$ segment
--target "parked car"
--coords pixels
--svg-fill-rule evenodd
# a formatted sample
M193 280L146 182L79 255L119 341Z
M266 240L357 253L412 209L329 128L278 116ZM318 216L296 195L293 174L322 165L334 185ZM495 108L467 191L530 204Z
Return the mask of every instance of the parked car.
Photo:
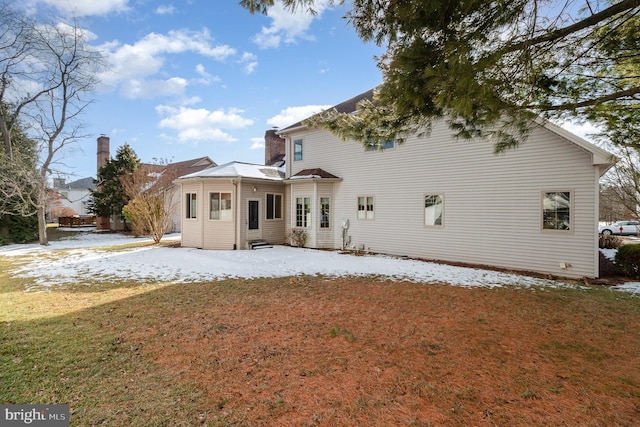
M613 224L605 226L599 227L599 233L605 235L640 235L640 221L618 221Z

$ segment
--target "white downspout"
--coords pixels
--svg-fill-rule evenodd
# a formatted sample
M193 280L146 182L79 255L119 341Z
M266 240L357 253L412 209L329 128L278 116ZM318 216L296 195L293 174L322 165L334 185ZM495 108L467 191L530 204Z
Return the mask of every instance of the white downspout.
M238 228L239 218L239 199L238 184L236 180L232 178L231 183L234 185L235 189L236 208L234 210L234 243L233 248L234 250L239 249L238 240L239 232Z

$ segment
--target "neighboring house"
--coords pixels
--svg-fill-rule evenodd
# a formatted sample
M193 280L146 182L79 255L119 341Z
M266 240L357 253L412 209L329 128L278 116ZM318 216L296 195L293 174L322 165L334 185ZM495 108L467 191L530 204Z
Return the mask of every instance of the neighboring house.
M286 157L283 180L238 170L215 179L197 173L176 180L182 185L183 246L204 248L245 249L251 240L262 238L272 243L284 242L293 229L304 229L308 235L307 247L336 249L347 248L417 258L488 266L568 277L597 277L599 258L597 234L598 218L599 177L614 164L609 153L550 123L542 122L535 124L526 142L516 149L495 155L491 142L456 140L443 120L424 136L411 136L402 144L388 143L385 150L368 150L355 141L344 142L326 130L308 128L299 123L277 132L284 138ZM336 106L339 111L354 112L358 101L372 96L370 91ZM228 208L224 223L218 213L223 197ZM253 172L261 166L252 164Z
M90 177L86 177L69 183L63 178L53 178L53 187L50 189L48 207L48 220L56 222L59 216L84 216L89 214L87 210L87 204L91 195L90 190L95 190L94 178Z
M200 171L208 168L217 166L216 163L207 156L197 158L173 163L163 164L157 164L141 163L146 167L154 174L159 177L164 175L169 177L172 180L178 177ZM105 165L110 158L110 138L105 135L101 135L97 140L97 168L98 170ZM181 232L180 193L180 188L176 187L171 205L176 208L171 213L170 229L166 232ZM98 218L97 224L99 229L105 230L120 231L125 229L125 225L120 216L116 214L108 218Z

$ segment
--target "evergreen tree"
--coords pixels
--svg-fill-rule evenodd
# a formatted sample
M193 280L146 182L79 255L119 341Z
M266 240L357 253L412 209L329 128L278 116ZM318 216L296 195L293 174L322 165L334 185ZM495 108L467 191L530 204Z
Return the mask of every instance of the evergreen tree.
M11 158L5 150L0 150L0 244L23 243L34 240L38 238L38 223L35 208L37 201L38 189L37 156L36 143L25 135L19 124L15 124L10 131L11 135ZM0 101L0 108L4 110L5 106Z
M366 144L383 142L391 138L401 141L410 133L430 126L434 120L445 118L456 135L463 138L486 137L493 141L497 151L513 147L526 138L534 118L539 116L558 119L588 119L604 124L611 131L624 122L633 124L634 135L638 134L638 107L640 103L640 19L640 0L594 1L482 0L414 0L392 1L354 0L345 16L361 38L386 47L386 53L377 59L384 78L373 102L363 102L359 107L359 114L350 116L328 111L305 124L326 127L345 139L352 138ZM265 13L275 0L242 0L241 4L250 11ZM318 0L281 0L288 9L311 8ZM346 4L344 0L327 1L332 4Z
M140 160L135 152L128 144L125 144L117 149L115 159L110 159L99 170L95 181L96 189L91 191L91 197L88 204L88 211L102 217L110 217L113 215L119 215L123 220L122 213L122 209L130 202L130 197L127 193L122 183L124 178L131 177L140 164Z

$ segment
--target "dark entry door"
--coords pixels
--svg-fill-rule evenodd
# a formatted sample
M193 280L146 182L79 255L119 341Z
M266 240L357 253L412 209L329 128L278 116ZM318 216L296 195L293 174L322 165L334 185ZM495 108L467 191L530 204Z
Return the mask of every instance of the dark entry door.
M259 230L259 200L249 200L248 211L248 226L249 230Z

